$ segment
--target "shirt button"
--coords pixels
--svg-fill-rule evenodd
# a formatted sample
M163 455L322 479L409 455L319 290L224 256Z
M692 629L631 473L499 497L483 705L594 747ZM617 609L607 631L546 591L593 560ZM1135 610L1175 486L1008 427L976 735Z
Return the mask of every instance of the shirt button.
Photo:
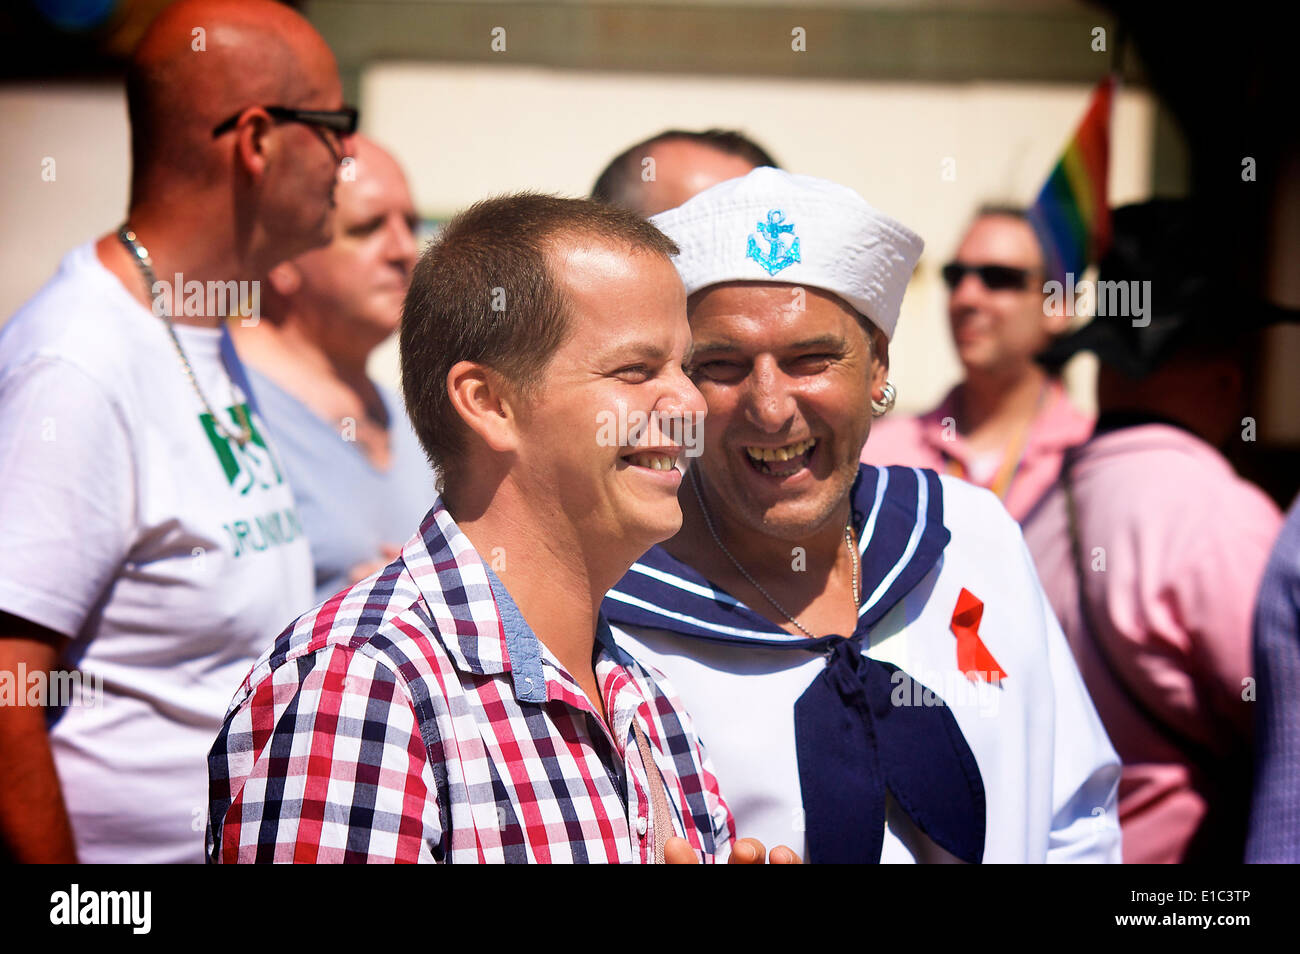
M639 837L643 837L647 834L648 826L647 820L644 816L637 820L637 826L636 824L637 832Z

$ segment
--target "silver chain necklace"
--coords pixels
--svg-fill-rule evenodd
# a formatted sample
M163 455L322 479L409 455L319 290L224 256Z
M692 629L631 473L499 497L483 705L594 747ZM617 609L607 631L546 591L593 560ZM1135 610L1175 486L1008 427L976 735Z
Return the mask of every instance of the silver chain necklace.
M692 485L707 527L714 541L734 566L753 587L794 626L811 639L819 638L804 626L761 586L739 562L723 543L715 528L704 500L694 468L690 468L690 473ZM850 521L845 528L845 540L852 562L852 595L856 614L861 604L859 588L860 563Z
M207 400L199 385L191 364L175 331L173 319L164 307L161 316L179 358L182 368L201 404L214 423L214 427L223 438L235 441L242 449L252 438L252 429L244 405L236 405L234 411L239 423L239 432L233 432L229 430ZM147 296L152 296L154 287L157 283L152 260L146 248L138 242L136 235L125 222L117 232L117 236L134 258L145 280Z

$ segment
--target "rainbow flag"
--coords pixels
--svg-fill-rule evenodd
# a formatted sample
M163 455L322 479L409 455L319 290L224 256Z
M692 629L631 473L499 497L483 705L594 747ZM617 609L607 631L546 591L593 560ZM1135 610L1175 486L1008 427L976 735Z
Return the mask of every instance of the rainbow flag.
M1047 258L1048 276L1064 281L1066 273L1073 273L1077 281L1089 262L1098 262L1109 246L1111 231L1107 195L1110 116L1115 82L1113 75L1107 75L1095 90L1086 113L1029 211L1029 219L1038 233Z

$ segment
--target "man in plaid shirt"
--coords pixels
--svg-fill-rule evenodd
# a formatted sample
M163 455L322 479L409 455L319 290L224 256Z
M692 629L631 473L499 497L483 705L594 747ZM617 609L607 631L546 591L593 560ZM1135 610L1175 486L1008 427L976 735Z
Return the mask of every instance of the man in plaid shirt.
M667 685L616 646L598 608L604 593L645 549L678 530L683 435L704 415L704 402L681 368L690 344L683 287L671 262L674 244L639 217L584 201L525 194L481 202L454 220L420 260L408 294L401 330L403 391L413 425L441 478L441 494L398 560L298 619L254 666L235 698L209 758L211 793L207 848L209 861L596 861L711 860L730 852L735 826L691 722ZM762 860L756 843L735 851L743 860ZM796 860L779 848L772 860Z

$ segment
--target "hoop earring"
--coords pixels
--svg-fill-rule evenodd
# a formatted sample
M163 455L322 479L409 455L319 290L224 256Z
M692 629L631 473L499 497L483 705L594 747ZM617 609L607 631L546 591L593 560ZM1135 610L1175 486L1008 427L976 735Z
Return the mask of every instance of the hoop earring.
M873 398L871 401L872 417L881 417L890 411L894 406L897 395L896 387L888 379L882 391L882 398L879 402Z

